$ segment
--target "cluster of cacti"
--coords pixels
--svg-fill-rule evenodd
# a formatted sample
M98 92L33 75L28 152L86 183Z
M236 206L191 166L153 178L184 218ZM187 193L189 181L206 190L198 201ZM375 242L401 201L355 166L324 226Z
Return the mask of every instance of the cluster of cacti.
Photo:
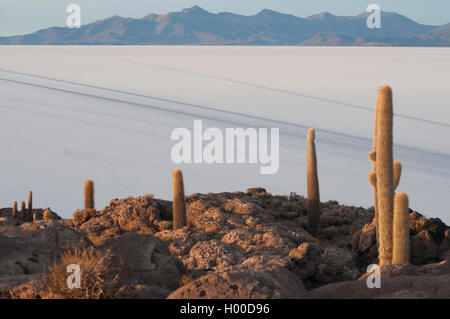
M173 229L179 229L185 227L187 224L186 210L184 189L183 176L181 170L177 169L174 170L172 175L173 187L173 198L172 207Z
M320 217L321 213L319 187L317 167L317 162L315 144L315 132L312 128L308 130L307 139L307 192L308 214L308 230L310 234L314 236L318 233L320 225Z
M32 213L32 193L30 190L28 198L28 208L27 210L25 201L21 201L21 207L20 212L18 212L17 205L17 201L13 201L12 213L12 217L15 218L19 218L23 220L23 221L27 221L29 220Z
M93 209L95 208L94 201L94 184L92 180L90 179L89 179L85 182L84 189L84 209Z
M28 196L28 208L26 205L25 201L22 200L21 203L20 211L18 211L17 202L18 201L13 201L12 213L12 217L15 218L19 218L24 221L31 221L35 222L38 220L38 216L36 212L33 212L33 195L32 191L29 191ZM49 208L43 212L43 220L52 220L53 218L52 214Z
M408 217L408 201L406 196L403 192L395 195L395 190L399 184L402 168L399 162L393 162L393 116L392 93L391 88L383 85L380 89L376 105L374 134L373 143L373 148L369 153L369 157L372 162L372 171L369 175L369 182L374 190L374 205L376 230L380 264L403 263L407 263L409 248L408 240L409 232L409 222L404 222Z

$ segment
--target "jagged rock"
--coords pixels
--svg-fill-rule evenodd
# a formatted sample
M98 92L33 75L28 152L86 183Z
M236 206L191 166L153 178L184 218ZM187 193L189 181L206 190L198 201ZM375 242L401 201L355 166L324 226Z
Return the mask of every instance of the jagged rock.
M214 268L224 268L240 262L243 256L240 254L231 246L216 240L209 241L204 241L196 243L190 250L188 261L186 262L188 269L205 270L210 270Z
M225 210L228 211L239 214L246 215L250 215L258 212L261 208L258 206L252 203L246 202L241 201L243 200L235 199L230 199L232 200L227 200L224 206Z
M79 228L84 233L96 244L101 244L107 240L118 236L126 232L134 232L142 234L154 234L160 230L159 223L170 216L167 210L167 203L165 206L161 201L155 200L152 195L147 195L136 198L129 198L121 200L111 200L109 205L82 224Z

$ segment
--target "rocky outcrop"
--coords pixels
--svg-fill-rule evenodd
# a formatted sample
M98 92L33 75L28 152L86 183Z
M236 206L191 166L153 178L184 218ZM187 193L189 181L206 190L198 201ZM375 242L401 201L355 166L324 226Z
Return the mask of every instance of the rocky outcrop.
M369 274L365 274L367 266L376 262L377 252L373 210L341 205L334 201L322 203L321 229L316 237L306 231L308 220L306 199L298 195L274 196L260 188L253 188L244 193L196 194L186 197L187 228L172 229L171 202L156 199L149 195L112 201L102 210L77 211L73 219L55 218L51 221L27 222L10 217L10 211L0 209L0 298L38 298L52 294L40 294L45 284L41 272L52 262L59 262L68 245L73 243L86 250L94 248L111 257L114 264L121 265L119 289L108 296L124 298L322 298L328 297L359 298L410 298L416 296L445 296L450 272L450 245L449 228L438 219L427 219L416 212L410 212L412 265L389 265L381 267L382 289L367 289L366 280ZM95 264L95 258L88 261ZM407 281L413 280L409 287ZM436 293L431 289L435 285Z
M413 265L423 265L429 263L434 263L444 259L449 258L450 242L449 232L450 228L443 223L440 219L434 218L427 219L417 212L411 210L409 215L410 231L410 260ZM357 263L361 266L377 263L377 250L375 228L374 222L366 225L363 228L355 233L352 241L353 251L357 257Z

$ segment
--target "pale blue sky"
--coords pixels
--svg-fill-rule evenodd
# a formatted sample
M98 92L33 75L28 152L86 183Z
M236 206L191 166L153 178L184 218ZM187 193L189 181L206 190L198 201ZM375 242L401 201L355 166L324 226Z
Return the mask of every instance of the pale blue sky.
M265 8L304 17L325 11L338 15L355 15L364 11L368 4L376 3L385 11L395 11L407 16L420 23L438 25L450 22L450 0L373 0L369 1L361 0L205 0L201 1L179 0L0 0L0 35L8 35L28 33L51 26L64 26L67 16L66 9L69 4L74 3L79 4L82 9L82 23L85 24L100 19L115 15L130 17L141 17L150 13L165 13L180 10L194 5L198 5L207 10L215 13L225 11L247 15L252 15Z

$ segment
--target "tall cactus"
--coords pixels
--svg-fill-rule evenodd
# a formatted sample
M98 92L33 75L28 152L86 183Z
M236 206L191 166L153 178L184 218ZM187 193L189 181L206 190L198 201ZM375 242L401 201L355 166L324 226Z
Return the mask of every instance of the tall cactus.
M26 221L27 219L27 213L25 201L21 201L21 208L20 215L23 221Z
M173 229L179 229L185 227L187 224L186 212L185 201L184 187L183 178L181 170L177 169L174 170L172 175L173 187L173 200L172 204L173 214Z
M17 218L17 201L14 201L13 204L12 212L12 216L13 218Z
M28 214L31 216L33 213L33 207L32 196L32 192L30 189L28 196Z
M381 265L392 263L393 235L394 180L393 167L393 116L392 93L390 86L384 86L380 88L377 112L376 165L378 221L379 247L379 259Z
M93 209L95 208L94 199L94 184L92 180L90 179L89 179L85 182L84 189L84 209Z
M320 225L320 214L321 216L320 202L319 185L317 167L317 162L315 144L315 133L314 129L310 128L307 135L307 192L308 214L308 230L310 234L314 236L318 234L319 229Z
M392 264L404 264L409 263L409 202L408 198L406 194L402 192L395 194L394 205L393 232L393 253Z

